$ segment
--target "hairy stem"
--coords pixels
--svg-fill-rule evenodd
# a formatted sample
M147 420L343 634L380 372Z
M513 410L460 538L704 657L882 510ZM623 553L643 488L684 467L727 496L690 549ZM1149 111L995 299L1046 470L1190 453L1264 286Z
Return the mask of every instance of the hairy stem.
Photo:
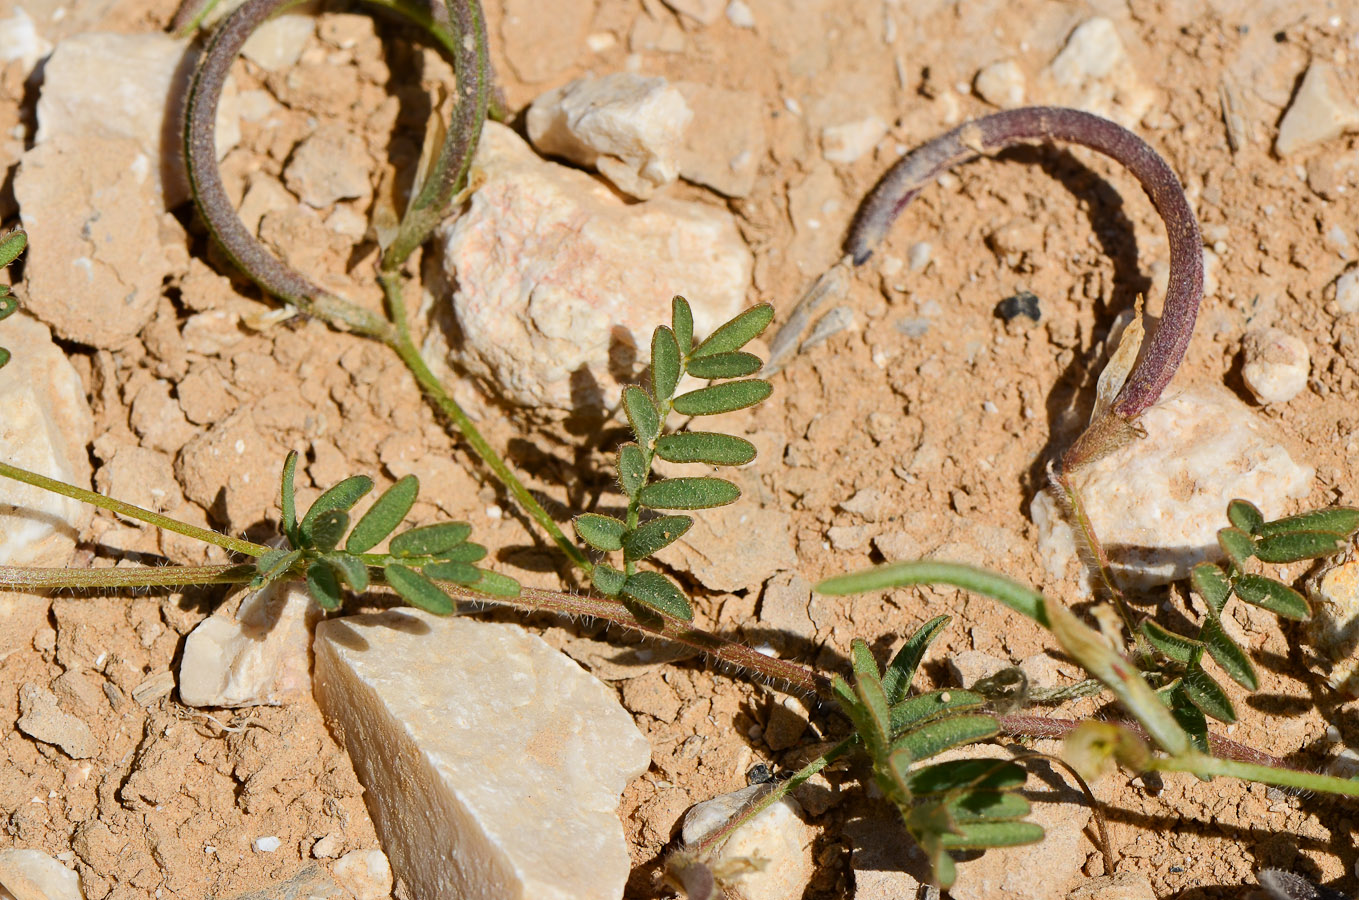
M1077 720L1016 714L998 716L1002 730L1011 735L1038 738L1063 738L1083 722ZM1209 731L1208 736L1209 746L1213 753L1220 758L1272 768L1283 768L1288 764L1283 760ZM1116 721L1110 723L1130 731L1149 743L1153 742L1151 736L1140 724L1129 721Z
M154 526L212 544L227 550L254 557L270 550L267 546L192 525L83 488L53 479L46 476L4 463L0 463L0 475L45 490L87 503L123 516L145 522Z
M1170 251L1170 276L1162 318L1135 367L1112 404L1112 410L1125 420L1132 420L1157 401L1183 359L1190 342L1202 294L1203 272L1202 240L1199 227L1178 180L1164 159L1138 136L1107 119L1077 110L1047 107L1033 107L1004 111L972 121L919 147L891 168L862 205L845 246L857 265L867 260L894 220L919 191L946 170L965 161L1026 141L1063 141L1089 147L1117 161L1136 177L1165 223Z
M1306 772L1192 752L1181 756L1171 757L1156 757L1151 760L1151 768L1161 771L1178 771L1191 773L1202 777L1225 776L1281 787L1359 797L1359 780Z
M221 564L200 566L176 566L85 569L0 566L0 589L38 590L57 589L97 590L239 583L249 582L257 573L253 565Z
M502 483L520 506L548 535L573 565L588 576L594 566L580 549L571 541L498 453L489 444L466 413L441 384L425 362L404 324L405 313L399 279L397 273L381 273L379 278L387 298L389 313L399 324L397 328L398 338L387 344L405 364L426 398L458 431L476 455Z

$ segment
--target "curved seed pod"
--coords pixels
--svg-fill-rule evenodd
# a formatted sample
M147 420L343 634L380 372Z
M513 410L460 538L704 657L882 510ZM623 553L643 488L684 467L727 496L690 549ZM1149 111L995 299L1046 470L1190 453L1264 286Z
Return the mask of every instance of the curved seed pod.
M956 164L1026 141L1066 142L1086 146L1114 159L1136 176L1166 225L1170 254L1170 277L1161 321L1137 365L1113 402L1113 412L1130 421L1157 401L1183 359L1193 330L1202 293L1203 261L1200 229L1177 178L1164 159L1137 135L1104 118L1076 110L1050 107L1030 107L999 112L967 123L919 147L892 167L861 206L845 246L856 265L866 261L898 215L923 188Z

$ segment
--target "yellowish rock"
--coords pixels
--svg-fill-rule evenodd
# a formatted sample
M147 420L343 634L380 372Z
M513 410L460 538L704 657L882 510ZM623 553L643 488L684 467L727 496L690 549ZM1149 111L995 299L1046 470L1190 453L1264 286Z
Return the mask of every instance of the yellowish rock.
M366 792L367 803L394 875L420 900L613 900L621 896L631 865L616 807L622 788L649 765L650 749L612 691L569 659L518 626L400 611L327 620L316 627L315 684L317 701L343 741Z

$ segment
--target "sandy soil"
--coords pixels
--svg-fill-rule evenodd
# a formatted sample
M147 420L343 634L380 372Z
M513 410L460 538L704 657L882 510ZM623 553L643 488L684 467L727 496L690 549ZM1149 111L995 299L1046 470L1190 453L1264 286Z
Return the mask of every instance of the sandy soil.
M1250 400L1239 375L1241 336L1250 325L1275 324L1302 338L1312 352L1312 385L1291 403L1257 411L1280 425L1318 476L1308 506L1355 503L1357 324L1338 315L1326 288L1356 255L1355 138L1339 138L1282 161L1270 151L1278 120L1309 59L1333 60L1348 96L1359 92L1359 7L1343 3L885 2L874 0L749 1L757 29L681 18L655 0L560 0L562 16L526 14L527 0L490 0L488 8L496 66L511 110L583 72L637 71L758 93L771 142L752 195L737 201L681 183L672 194L732 209L757 260L750 296L784 312L834 259L856 203L901 151L988 107L969 87L983 65L1012 59L1035 85L1074 27L1096 14L1113 20L1153 101L1138 129L1183 177L1220 264L1180 383L1220 382ZM846 300L855 324L788 363L769 403L728 423L758 441L763 455L745 476L751 507L772 511L791 537L800 575L809 581L887 559L936 554L996 568L1074 603L1080 599L1075 572L1056 580L1045 573L1027 511L1047 459L1073 435L1112 316L1153 285L1166 248L1160 223L1133 179L1089 153L1034 147L965 166L910 207L872 263L857 273ZM376 844L353 771L311 703L208 714L178 705L173 693L135 702L134 688L175 666L183 637L219 598L202 591L185 596L54 598L46 623L0 659L0 846L34 846L75 861L91 900L223 896L265 887L311 864L316 840L338 833L346 850ZM129 419L132 400L147 383L167 381L192 433L229 415L255 440L242 467L268 496L286 447L307 450L305 495L358 471L384 482L414 470L427 488L416 519L452 516L471 521L504 570L529 584L560 587L557 562L423 404L413 383L382 349L311 323L240 332L209 346L187 344L178 328L193 310L258 311L263 299L212 251L185 206L193 268L168 288L141 342L115 353L70 346L96 412L95 466L141 442ZM1334 804L1176 777L1156 796L1118 776L1101 788L1124 867L1147 874L1161 897L1236 897L1261 865L1298 869L1332 883L1355 865L1355 817ZM818 711L805 733L774 751L765 738L779 694L692 661L598 672L615 683L655 750L652 771L628 788L620 808L637 868L628 896L655 897L654 863L689 804L742 786L751 765L795 766L837 720ZM238 200L248 178L275 177L314 116L360 134L373 172L414 158L423 121L414 95L450 77L400 26L385 22L347 66L311 66L302 80L236 63L239 89L266 88L286 107L281 128L246 127L223 172ZM807 631L787 651L825 669L840 666L855 635L884 649L939 612L956 617L933 658L968 648L1019 661L1052 643L984 600L928 589L811 605ZM1356 708L1328 702L1301 662L1299 632L1268 616L1240 615L1264 683L1255 697L1232 693L1241 717L1231 737L1310 768L1324 764L1328 723L1359 747ZM527 424L464 385L457 392L538 491L576 511L610 489L606 455L569 432ZM293 263L370 302L375 248L273 213L265 234ZM58 698L93 725L99 752L79 761L16 731L20 685L58 682ZM812 899L853 895L843 823L858 809L850 772L833 773L820 810ZM772 639L759 620L760 584L718 592L680 571L708 625L756 643ZM198 561L198 550L111 519L97 519L80 559L109 566L124 552ZM825 163L818 145L822 127L877 114L890 134L854 164ZM163 28L174 11L171 0L113 2L87 27L132 32ZM588 663L609 655L606 637L546 619L536 624L547 639ZM1028 328L1000 321L995 303L1023 289L1041 298L1043 321ZM196 490L186 500L219 529L268 535L269 522L231 519ZM1244 145L1230 150L1218 95L1225 83L1240 97ZM0 124L32 123L33 91L0 92ZM914 242L929 241L933 261L922 271L896 270ZM147 459L147 477L174 476L170 453ZM282 839L270 855L250 849L262 834ZM1103 872L1097 848L1087 843L1086 875ZM930 664L925 682L947 683L946 668ZM680 52L648 49L664 31ZM1062 712L1079 718L1097 709L1085 700ZM419 64L424 84L394 83ZM1336 224L1348 234L1347 247L1326 239ZM215 474L179 472L181 486ZM840 508L865 491L874 503Z

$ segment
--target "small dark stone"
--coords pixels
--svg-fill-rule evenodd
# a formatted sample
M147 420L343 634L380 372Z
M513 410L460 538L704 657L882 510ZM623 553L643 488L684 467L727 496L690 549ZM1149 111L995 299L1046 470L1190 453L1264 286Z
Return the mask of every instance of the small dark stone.
M1001 301L995 306L995 313L1005 321L1008 322L1021 315L1025 316L1036 323L1041 320L1040 300L1037 296L1027 291L1023 291Z
M765 784L774 781L774 776L767 764L761 763L752 767L746 774L748 785Z

